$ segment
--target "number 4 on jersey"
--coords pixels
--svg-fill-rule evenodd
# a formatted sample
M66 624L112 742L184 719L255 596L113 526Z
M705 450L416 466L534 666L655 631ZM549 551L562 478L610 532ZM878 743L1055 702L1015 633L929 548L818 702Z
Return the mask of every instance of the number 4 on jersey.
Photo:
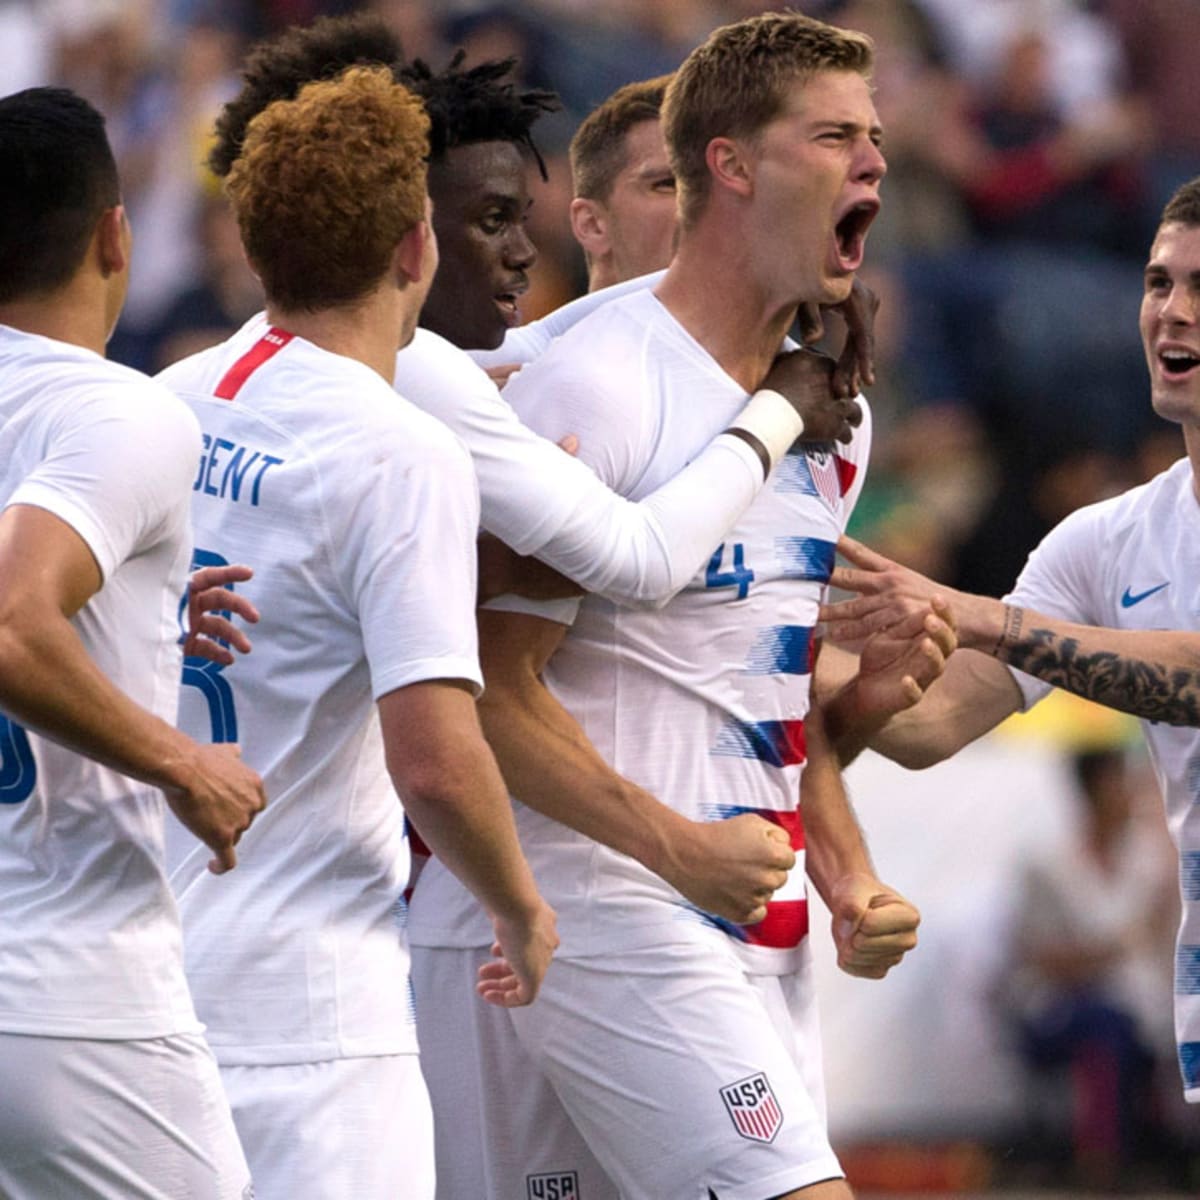
M714 553L707 566L705 578L705 588L716 588L737 587L737 599L742 599L747 596L750 584L754 578L754 571L744 565L744 547L742 543L734 543L732 547L732 570L722 570L726 544L722 543Z

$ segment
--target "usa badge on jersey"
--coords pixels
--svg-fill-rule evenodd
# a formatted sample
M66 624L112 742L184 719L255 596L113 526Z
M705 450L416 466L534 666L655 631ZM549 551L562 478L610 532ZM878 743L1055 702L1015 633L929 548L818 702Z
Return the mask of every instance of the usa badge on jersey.
M527 1176L527 1200L579 1200L580 1196L576 1171L558 1171Z
M760 1073L721 1088L721 1097L738 1133L746 1139L767 1143L773 1142L783 1124L783 1113L764 1073Z

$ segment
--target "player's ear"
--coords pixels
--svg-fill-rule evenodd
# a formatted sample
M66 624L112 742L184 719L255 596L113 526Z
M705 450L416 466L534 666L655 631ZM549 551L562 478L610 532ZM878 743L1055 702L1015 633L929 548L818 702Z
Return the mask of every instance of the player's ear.
M716 186L726 188L740 195L749 196L753 191L753 165L745 143L735 138L717 137L710 140L705 151L706 164Z
M573 234L590 261L602 257L611 250L611 240L608 228L607 213L603 205L595 200L578 197L572 200L570 208L570 218Z
M97 223L93 239L94 248L100 270L104 278L120 274L128 268L132 244L132 236L123 205L117 205L104 211Z
M427 270L430 270L427 248L432 241L433 235L431 227L427 221L421 220L404 234L393 255L393 270L398 284L415 283L422 281Z

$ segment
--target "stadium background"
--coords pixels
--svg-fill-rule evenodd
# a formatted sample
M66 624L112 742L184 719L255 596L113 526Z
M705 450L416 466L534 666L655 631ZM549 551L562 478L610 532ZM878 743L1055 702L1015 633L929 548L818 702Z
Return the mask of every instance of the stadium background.
M792 7L871 33L878 43L877 94L890 169L863 276L880 296L875 457L853 532L882 550L952 584L1000 595L1040 536L1072 509L1148 478L1182 453L1178 432L1151 416L1136 319L1145 249L1172 187L1200 172L1200 91L1192 82L1200 44L1200 4L1184 0L805 0ZM1006 1002L1012 923L1026 857L1071 840L1076 810L1068 758L1083 747L1134 746L1137 822L1158 845L1165 879L1174 874L1155 792L1130 722L1065 698L1014 721L944 766L913 774L866 755L847 776L882 875L923 908L922 947L883 986L849 979L832 967L822 921L816 921L833 1135L861 1189L958 1194L1073 1183L1071 1080L1032 1074L1016 1056ZM527 83L557 90L565 109L538 127L552 179L534 182L533 237L542 252L523 311L530 318L583 290L584 268L565 219L570 190L564 150L578 119L619 84L671 70L713 26L764 9L745 0L375 0L0 0L0 44L5 92L48 81L72 85L106 112L138 244L130 297L111 355L150 371L223 336L260 305L217 188L202 166L206 137L218 107L236 88L238 62L251 40L320 14L371 9L396 26L408 53L440 66L461 45L471 60L517 54ZM1137 1193L1200 1194L1200 1118L1179 1100L1170 1029L1170 940L1146 946L1145 1020L1161 1057L1158 1107L1163 1132L1126 1183Z

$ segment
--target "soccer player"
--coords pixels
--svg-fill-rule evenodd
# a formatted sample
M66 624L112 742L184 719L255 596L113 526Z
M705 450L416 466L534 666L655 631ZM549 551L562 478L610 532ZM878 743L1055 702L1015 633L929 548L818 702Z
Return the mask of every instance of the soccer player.
M1166 206L1146 264L1140 323L1155 412L1182 427L1186 456L1147 484L1069 515L1035 550L1005 601L947 590L851 541L845 547L853 566L836 570L833 581L865 595L826 609L834 633L851 638L900 618L941 592L958 614L961 643L981 653L957 654L920 704L875 732L848 718L848 751L862 740L910 767L927 766L948 756L1016 711L1030 707L1056 685L1138 715L1157 771L1172 835L1179 850L1183 919L1176 944L1175 1014L1179 1061L1187 1100L1200 1103L1200 719L1200 636L1196 591L1200 584L1200 242L1200 178L1181 186Z
M528 202L524 160L533 154L531 128L545 107L539 93L519 93L508 79L510 64L486 64L464 71L455 62L438 74L419 67L405 75L421 95L431 120L431 187L440 195L456 180L464 192L454 203L435 208L434 221L442 248L435 290L444 276L458 280L463 321L446 328L454 342L420 327L397 357L395 383L400 394L446 423L468 445L479 482L482 527L523 554L537 554L587 588L626 603L659 603L688 581L762 485L765 471L756 452L736 435L719 435L671 480L636 503L613 493L586 467L522 425L488 378L459 347L498 343L512 316L510 307L495 304L496 285L511 247L528 261L528 241L520 224ZM753 815L718 824L692 821L607 772L593 799L604 811L625 817L621 830L606 827L606 835L703 907L740 922L761 914L764 893L794 861L777 828ZM393 63L400 49L378 23L361 17L322 20L257 46L246 64L242 92L223 110L210 163L218 173L226 173L238 157L248 121L272 100L294 95L305 82L334 75L357 61ZM780 372L801 367L805 373L790 383L777 375L777 386L808 402L805 419L816 437L848 436L853 404L830 398L827 369L815 360L791 360ZM780 457L799 424L786 404L782 423L770 434L771 419L754 424ZM577 791L571 806L579 812L586 798ZM471 170L480 163L493 164L489 172Z
M687 588L658 612L621 610L602 597L585 596L572 629L524 611L481 613L487 729L518 799L531 787L557 786L567 799L593 753L692 819L718 819L750 810L788 831L799 862L756 925L740 927L704 912L642 866L529 807L517 807L522 840L542 887L557 900L563 944L531 1021L479 1016L451 999L458 980L474 971L487 936L471 903L435 859L417 885L410 925L423 1054L435 1109L442 1196L569 1193L651 1200L690 1197L843 1197L849 1194L825 1133L802 867L831 906L841 962L854 971L880 977L915 943L916 910L877 881L808 696L816 612L838 536L861 486L869 432L864 424L847 448L800 449L786 460ZM510 381L505 392L524 418L549 436L577 432L581 456L612 486L637 498L667 477L735 413L772 363L800 302L837 303L851 290L885 168L867 76L872 56L868 40L800 16L771 14L719 30L684 63L668 88L665 123L682 214L678 252L659 287L604 304ZM553 714L556 698L578 722L568 727Z
M584 119L571 141L570 156L574 194L570 210L572 230L586 257L589 291L611 286L665 267L672 257L677 232L675 180L661 131L661 107L670 75L622 86Z
M102 357L125 297L132 243L103 119L86 101L63 89L35 88L0 99L0 532L0 970L0 1195L17 1200L63 1195L120 1198L172 1195L231 1200L250 1195L249 1172L185 980L179 923L163 863L164 801L205 845L197 851L201 866L220 873L236 865L235 844L265 803L260 780L231 747L199 746L174 728L180 661L177 619L192 547L188 504L200 441L194 417L161 386Z
M253 561L262 614L254 654L234 669L194 677L196 704L184 715L216 741L240 731L248 761L260 767L276 802L251 847L259 867L223 893L210 887L193 850L172 874L186 930L188 975L218 1060L260 1196L424 1197L431 1193L428 1110L417 1064L405 948L395 914L408 869L400 797L442 862L460 874L491 915L499 959L482 971L479 990L496 1004L525 1004L535 996L555 943L554 921L520 853L506 791L479 729L474 703L479 684L474 625L477 494L468 456L446 427L397 397L390 385L397 351L411 336L438 259L426 195L427 118L418 99L382 69L357 68L267 108L251 124L227 184L249 260L265 285L267 320L163 373L199 416L205 445L196 479L194 513L200 559Z

